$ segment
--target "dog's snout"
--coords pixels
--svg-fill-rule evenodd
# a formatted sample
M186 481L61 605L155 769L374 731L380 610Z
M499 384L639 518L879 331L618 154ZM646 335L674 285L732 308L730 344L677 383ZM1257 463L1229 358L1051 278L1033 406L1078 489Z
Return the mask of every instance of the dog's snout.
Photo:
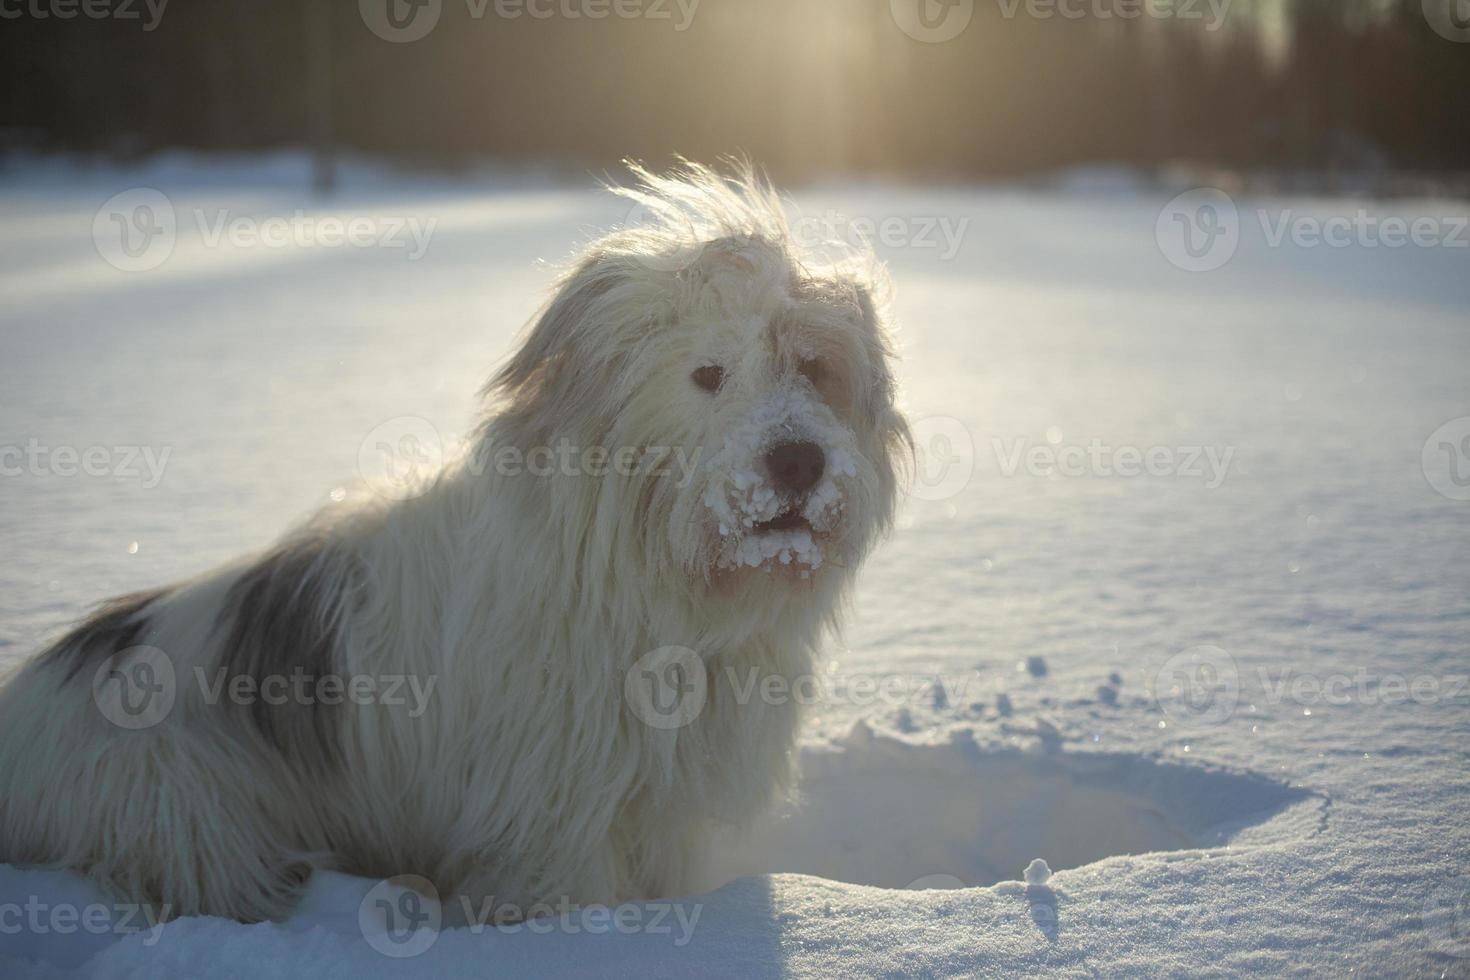
M778 488L791 493L803 493L815 485L822 477L825 467L825 456L820 446L810 441L782 443L769 450L764 459L771 478Z

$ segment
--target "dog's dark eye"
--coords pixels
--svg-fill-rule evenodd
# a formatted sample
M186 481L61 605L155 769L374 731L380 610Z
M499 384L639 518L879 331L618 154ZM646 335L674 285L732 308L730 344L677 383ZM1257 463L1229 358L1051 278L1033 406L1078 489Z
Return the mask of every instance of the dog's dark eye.
M706 365L695 370L692 375L693 381L700 387L709 392L716 392L721 386L724 379L724 369L716 365Z
M821 361L813 358L802 359L798 366L798 371L814 385L819 385L825 376L825 367Z

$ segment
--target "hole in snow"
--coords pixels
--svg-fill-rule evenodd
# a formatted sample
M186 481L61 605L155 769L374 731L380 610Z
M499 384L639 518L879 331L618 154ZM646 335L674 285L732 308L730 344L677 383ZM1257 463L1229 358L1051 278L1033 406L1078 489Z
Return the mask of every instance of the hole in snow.
M1254 845L1314 833L1322 819L1320 806L1295 806L1318 797L1255 775L1158 761L1135 755L982 749L966 735L946 745L915 745L874 735L860 724L841 749L805 749L799 799L759 824L746 839L719 841L710 860L706 882L711 888L737 877L765 873L797 873L886 888L985 886L1019 878L1032 859L1041 858L1055 872L1114 856L1234 845Z

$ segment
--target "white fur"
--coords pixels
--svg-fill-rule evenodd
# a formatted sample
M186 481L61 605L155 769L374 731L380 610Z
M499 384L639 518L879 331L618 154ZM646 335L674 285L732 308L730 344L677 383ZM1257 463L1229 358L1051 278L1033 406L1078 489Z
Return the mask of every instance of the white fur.
M426 711L376 704L280 716L328 720L342 747L336 763L320 759L310 725L290 725L284 750L226 706L206 700L196 679L228 662L233 589L261 560L248 560L174 588L140 610L137 642L164 651L176 672L177 703L158 725L126 731L104 717L91 693L96 658L67 678L68 638L30 663L0 691L0 861L73 867L173 915L203 913L253 920L287 915L304 874L326 867L377 877L416 873L474 905L608 902L680 894L709 828L748 822L788 785L799 718L795 703L737 702L726 665L795 678L810 671L823 631L833 624L855 568L892 516L896 456L907 437L894 398L872 262L861 256L833 265L806 264L793 250L778 200L747 170L728 178L694 165L626 191L653 219L596 241L569 272L487 394L490 407L472 449L408 501L344 504L283 539L280 553L316 556L292 567L313 599L310 622L328 634L335 671L346 677L406 674L436 681ZM691 724L669 730L645 725L624 697L624 674L646 652L673 644L695 650L709 666L707 702ZM693 483L669 475L499 474L495 448L553 446L562 438L580 447L674 447L695 461ZM824 447L828 471L800 506L811 527L757 534L783 507L759 458L775 441L800 437ZM709 363L723 366L726 381L714 395L691 382L691 371Z

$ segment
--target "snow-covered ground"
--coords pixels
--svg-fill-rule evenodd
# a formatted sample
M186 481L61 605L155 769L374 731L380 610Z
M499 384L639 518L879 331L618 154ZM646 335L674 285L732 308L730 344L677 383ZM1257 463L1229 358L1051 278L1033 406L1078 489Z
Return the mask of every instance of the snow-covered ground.
M0 867L0 974L7 976L719 976L1266 975L1470 976L1470 255L1464 203L1228 199L1135 187L1069 182L1052 190L823 187L797 193L808 234L844 215L870 223L895 279L907 399L925 453L914 498L863 576L854 620L822 681L789 695L813 700L801 799L748 840L725 842L709 867L709 892L661 904L569 913L532 926L385 934L379 903L402 899L380 883L321 875L292 921L275 926L192 918L153 929L68 876ZM253 548L381 463L375 445L451 444L471 423L475 392L544 294L552 262L627 210L608 195L526 177L449 181L349 169L342 189L324 203L307 192L303 164L291 157L203 164L179 158L132 170L28 163L0 173L0 665L17 662L97 599L191 574ZM1420 242L1388 248L1393 216L1419 218ZM359 217L357 244L329 244L332 216ZM133 255L119 248L118 218L134 225ZM1346 245L1313 243L1314 227Z

